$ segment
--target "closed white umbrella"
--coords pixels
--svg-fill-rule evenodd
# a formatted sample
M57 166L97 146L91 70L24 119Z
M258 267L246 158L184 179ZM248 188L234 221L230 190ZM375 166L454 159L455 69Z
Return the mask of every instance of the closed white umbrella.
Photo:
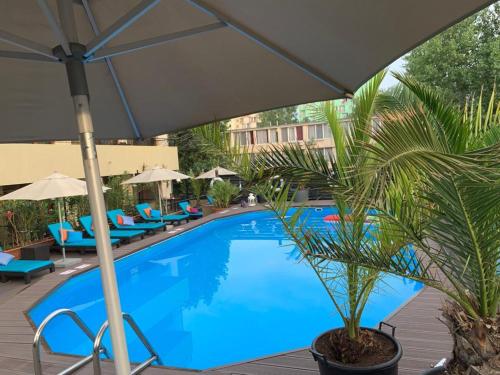
M87 186L85 182L59 173L54 173L46 177L33 183L0 197L0 200L29 200L38 201L50 199L57 199L58 215L61 233L63 228L62 226L61 199L66 197L87 195ZM57 266L70 266L81 261L82 260L78 258L66 259L65 242L61 234L63 260L55 262ZM103 188L104 191L109 188Z
M224 176L237 175L237 173L227 169L218 166L214 168L204 173L203 173L196 177L196 179L212 179L217 177Z
M82 147L83 164L88 188L116 370L117 375L130 374L130 368L110 241L94 137L93 116L96 121L96 136L101 139L142 139L210 122L279 107L321 100L348 97L379 70L421 43L467 16L491 4L495 0L380 0L376 1L312 0L304 1L264 0L79 0L2 0L0 10L0 112L2 116L0 142L18 142L36 140L79 139ZM77 127L68 126L76 119ZM92 94L92 108L88 102Z
M158 194L159 205L161 221L163 222L163 215L161 195L161 181L167 181L187 179L192 178L189 176L181 173L157 166L156 166L151 169L145 171L121 183L124 184L129 184L152 183L157 182Z

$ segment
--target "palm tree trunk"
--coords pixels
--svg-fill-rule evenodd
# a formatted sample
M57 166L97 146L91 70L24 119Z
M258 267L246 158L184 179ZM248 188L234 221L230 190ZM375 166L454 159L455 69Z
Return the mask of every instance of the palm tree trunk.
M457 304L452 302L445 302L443 309L444 322L448 327L452 336L454 341L453 354L453 358L449 364L449 373L454 374L483 375L500 374L500 314L497 313L495 318L482 318L474 319L467 315L465 311Z

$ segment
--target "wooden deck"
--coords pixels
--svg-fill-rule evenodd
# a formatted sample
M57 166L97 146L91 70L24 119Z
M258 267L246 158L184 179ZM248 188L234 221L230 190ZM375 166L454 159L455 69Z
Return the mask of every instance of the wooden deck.
M75 275L97 266L97 257L92 253L84 256L83 262L91 266L68 275L60 275L63 270L57 269L55 273L35 276L31 284L26 286L21 280L13 280L4 284L0 283L0 375L10 375L33 374L32 347L34 330L24 313L41 298L62 282ZM425 287L417 296L386 320L398 327L396 335L402 344L404 352L400 365L400 375L417 375L444 357L450 357L452 342L446 327L438 319L442 297L438 292ZM318 373L316 364L306 349L292 352L280 354L201 372L205 374L274 375L312 375ZM218 217L229 216L238 213L263 209L259 207L244 209L236 207L175 228L180 230L174 232L171 227L166 231L120 247L114 251L115 258L122 257ZM75 361L77 357L55 355L43 351L42 357L44 374L56 374ZM200 374L200 372L156 367L145 370L143 374L166 374L175 375ZM113 364L103 360L103 374L114 374ZM91 366L77 372L81 374L92 374ZM327 202L316 202L321 205Z

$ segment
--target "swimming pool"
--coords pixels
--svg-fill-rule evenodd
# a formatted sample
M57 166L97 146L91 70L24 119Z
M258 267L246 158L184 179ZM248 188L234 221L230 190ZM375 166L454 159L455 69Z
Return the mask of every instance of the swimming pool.
M123 310L131 314L161 357L165 365L199 370L308 346L317 333L342 324L320 282L307 264L298 261L298 252L293 243L287 239L279 222L270 212L254 212L212 221L197 228L116 261L116 269ZM71 308L79 314L95 333L106 318L99 271L96 269L68 280L28 312L37 327L49 313L59 308ZM365 326L374 326L419 290L422 284L386 275L383 279L384 288L371 296L362 321ZM47 326L44 336L52 351L61 353L87 355L91 349L89 341L63 316ZM127 328L128 344L131 360L142 361L148 355L139 342ZM321 217L333 213L335 209L308 209L312 225L325 226ZM105 335L104 344L111 348L109 334Z

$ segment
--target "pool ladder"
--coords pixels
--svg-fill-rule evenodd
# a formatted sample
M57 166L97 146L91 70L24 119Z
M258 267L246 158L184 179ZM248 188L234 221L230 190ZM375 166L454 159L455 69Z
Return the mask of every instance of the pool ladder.
M43 332L48 323L58 316L65 315L72 319L76 325L88 338L93 344L93 349L91 354L81 359L81 360L58 373L58 375L67 375L75 372L91 362L93 363L93 367L94 375L100 375L101 371L100 358L102 354L109 359L109 353L102 343L103 337L109 326L109 322L105 321L100 328L96 336L75 312L69 309L60 309L53 312L46 317L40 325L36 332L34 339L33 345L34 375L43 375L42 370L40 344ZM131 371L131 375L139 374L154 362L160 365L162 364L159 356L138 326L130 314L124 313L121 315L135 333L144 346L150 354L150 357L141 363Z

